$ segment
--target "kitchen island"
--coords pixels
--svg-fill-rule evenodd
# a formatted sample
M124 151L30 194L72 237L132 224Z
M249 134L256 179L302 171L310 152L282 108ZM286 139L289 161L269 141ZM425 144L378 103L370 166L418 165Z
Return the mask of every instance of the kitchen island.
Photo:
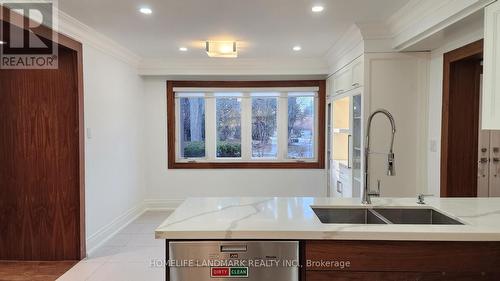
M266 241L297 242L299 262L297 280L500 280L500 198L428 198L425 205L417 204L415 198L375 198L370 206L362 206L358 199L313 198L307 197L271 198L189 198L156 229L156 238L167 240L167 260L173 253L169 246L177 242L212 241L216 243L233 242L232 246L242 246L247 241ZM221 245L221 252L215 256L222 259L236 257L241 249L230 247L223 253ZM166 280L182 281L182 275L168 267ZM342 223L325 223L321 220L338 219L338 215L343 219ZM429 220L421 220L420 211L431 213ZM365 211L364 221L358 221L358 217L352 214ZM205 269L207 280L214 277L210 267ZM247 278L251 278L253 269L246 267ZM435 214L445 216L448 220L439 219ZM356 223L345 223L351 220Z

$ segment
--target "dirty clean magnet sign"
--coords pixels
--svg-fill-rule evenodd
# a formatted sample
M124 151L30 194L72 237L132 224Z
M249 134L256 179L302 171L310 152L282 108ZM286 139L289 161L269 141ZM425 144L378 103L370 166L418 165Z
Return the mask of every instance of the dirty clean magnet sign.
M211 270L211 277L214 278L244 278L248 277L248 267L212 267Z

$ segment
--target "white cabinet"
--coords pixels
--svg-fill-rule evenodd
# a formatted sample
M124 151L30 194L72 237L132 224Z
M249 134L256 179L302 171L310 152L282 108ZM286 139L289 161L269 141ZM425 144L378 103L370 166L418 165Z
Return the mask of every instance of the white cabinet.
M337 74L334 77L334 95L342 94L343 93L347 91L351 88L352 74L352 70L349 68L341 71Z
M330 88L333 90L331 96L340 95L357 88L363 86L363 79L364 67L363 60L362 56L361 56L335 73L332 77L331 81L334 85Z
M364 71L364 65L362 60L359 60L355 61L352 67L352 82L351 86L356 88L362 85L363 85L363 81L364 75L363 77Z
M361 153L362 131L362 114L361 89L359 89L334 98L331 109L332 123L332 137L330 138L332 142L332 151L331 155L332 159L331 172L332 176L333 190L332 194L336 197L359 197L361 192Z
M396 177L386 177L386 153L389 146L390 124L383 118L378 117L373 120L372 141L372 150L375 152L370 159L370 189L377 189L377 180L381 179L382 196L411 197L426 190L426 179L427 121L421 116L427 116L427 84L429 56L427 53L411 53L365 53L356 60L335 72L330 81L337 90L346 88L345 92L337 94L332 91L330 95L332 101L331 110L332 129L331 138L331 163L330 194L340 197L360 197L364 189L364 161L363 157L364 139L367 119L371 112L379 108L385 108L395 116L397 130L394 147L396 155Z
M485 8L485 31L484 48L483 71L483 82L482 125L482 129L487 130L500 130L500 2L497 1Z

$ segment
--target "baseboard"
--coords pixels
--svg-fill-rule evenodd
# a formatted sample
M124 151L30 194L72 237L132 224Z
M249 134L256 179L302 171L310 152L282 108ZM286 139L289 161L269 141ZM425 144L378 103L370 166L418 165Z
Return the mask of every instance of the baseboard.
M140 204L132 208L125 213L115 219L111 222L100 229L95 233L88 237L86 241L87 255L90 255L98 248L133 221L145 212L151 210L174 210L184 201L180 199L146 199Z
M102 245L120 231L146 211L146 209L143 203L142 203L130 209L125 213L118 217L108 224L101 228L95 233L89 236L86 241L87 255L91 255L96 249Z
M174 210L184 201L181 199L147 199L145 200L144 201L144 205L146 210Z

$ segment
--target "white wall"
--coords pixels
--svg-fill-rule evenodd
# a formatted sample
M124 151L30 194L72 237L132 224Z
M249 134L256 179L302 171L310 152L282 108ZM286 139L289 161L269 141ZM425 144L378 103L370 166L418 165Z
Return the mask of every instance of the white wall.
M205 196L326 196L326 171L313 169L307 170L247 170L171 170L167 169L167 142L166 119L166 79L156 78L144 78L145 98L144 116L145 120L145 147L147 190L146 199L174 205L179 201L188 197Z
M427 103L428 64L429 60L428 53L373 53L365 55L365 70L366 74L364 92L365 105L364 112L366 121L371 113L377 109L382 108L387 109L395 118L396 132L394 141L395 167L396 175L387 177L387 153L390 144L391 126L387 119L380 116L375 117L372 122L370 143L372 154L370 154L370 188L376 191L377 179L381 179L381 195L387 197L413 197L419 193L425 192L426 176L425 158Z
M85 127L90 129L90 136L87 132L85 143L86 168L86 234L88 242L87 248L90 249L95 246L97 236L106 237L105 230L114 222L135 207L142 204L144 196L143 144L142 131L143 120L142 111L143 97L142 78L138 76L136 68L104 53L99 50L84 44L83 55L84 74L85 122Z
M447 38L446 43L431 51L429 101L429 119L428 134L429 138L428 149L428 192L437 196L440 194L440 176L441 134L443 75L443 54L463 46L481 39L484 37L482 18L478 18L478 20L458 30L454 30L451 34L447 34Z

